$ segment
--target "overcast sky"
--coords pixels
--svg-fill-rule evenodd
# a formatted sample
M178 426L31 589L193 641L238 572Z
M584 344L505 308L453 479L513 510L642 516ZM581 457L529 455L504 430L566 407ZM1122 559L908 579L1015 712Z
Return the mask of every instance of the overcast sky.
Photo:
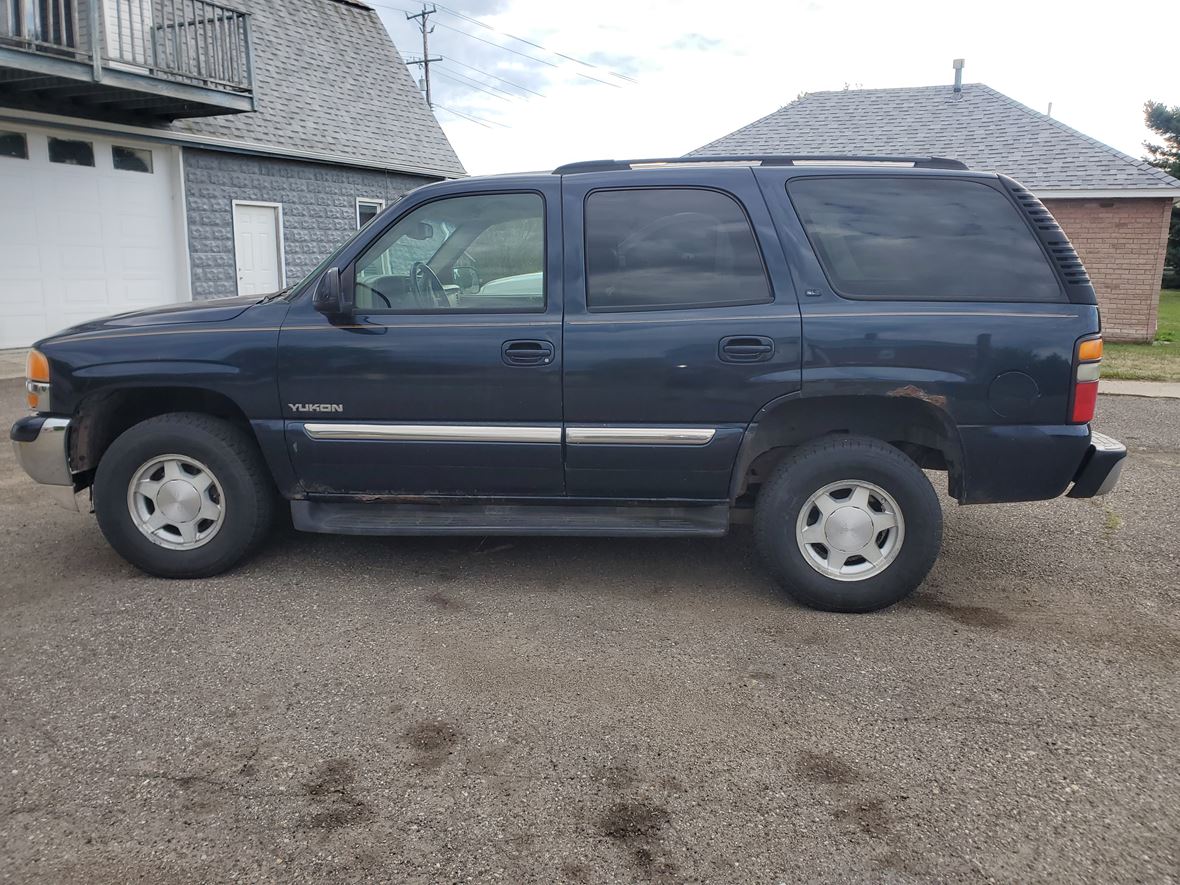
M699 0L451 0L432 17L431 54L446 59L431 71L436 114L469 173L537 170L580 159L680 155L770 113L804 92L856 87L870 88L948 84L953 81L952 58L966 58L965 82L983 82L1042 113L1052 101L1054 117L1135 157L1143 154L1143 103L1149 98L1180 106L1180 70L1170 36L1176 25L1163 6L1121 7L1106 2L970 2L751 0L735 3ZM403 57L421 57L421 35L401 10L422 8L410 0L367 0L378 9ZM545 46L545 50L505 37L505 33ZM534 57L524 58L490 44L498 44ZM1150 9L1161 12L1153 27Z

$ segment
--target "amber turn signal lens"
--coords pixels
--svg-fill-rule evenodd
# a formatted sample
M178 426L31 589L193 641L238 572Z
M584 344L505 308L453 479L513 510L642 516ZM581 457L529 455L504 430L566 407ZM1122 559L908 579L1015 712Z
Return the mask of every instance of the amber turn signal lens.
M1078 361L1090 361L1102 359L1103 349L1103 342L1101 338L1096 339L1091 339L1080 342L1078 346Z
M46 383L50 380L48 360L43 354L36 350L30 350L27 357L26 366L26 378L31 381Z

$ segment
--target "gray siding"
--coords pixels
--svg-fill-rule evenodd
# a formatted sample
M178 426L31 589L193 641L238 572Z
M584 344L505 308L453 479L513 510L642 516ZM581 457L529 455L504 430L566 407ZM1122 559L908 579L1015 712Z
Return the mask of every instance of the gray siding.
M183 153L189 247L194 301L236 294L236 278L232 218L232 200L248 200L282 203L287 283L295 283L311 270L329 251L356 231L356 197L383 198L389 205L413 189L434 180L424 177L296 161L184 148Z

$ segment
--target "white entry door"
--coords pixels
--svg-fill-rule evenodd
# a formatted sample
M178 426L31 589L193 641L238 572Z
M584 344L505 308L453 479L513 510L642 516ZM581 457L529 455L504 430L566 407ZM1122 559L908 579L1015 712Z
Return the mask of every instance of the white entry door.
M281 219L281 207L276 204L233 202L235 251L238 295L266 294L277 291L283 287L283 265Z

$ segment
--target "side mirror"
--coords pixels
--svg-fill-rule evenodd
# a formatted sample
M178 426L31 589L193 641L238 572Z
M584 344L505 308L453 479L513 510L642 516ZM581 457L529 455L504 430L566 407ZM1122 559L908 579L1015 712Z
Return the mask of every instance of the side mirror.
M317 284L313 297L313 305L316 310L327 315L347 315L352 313L354 307L350 293L345 293L342 288L340 271L338 267L330 267L321 277Z

